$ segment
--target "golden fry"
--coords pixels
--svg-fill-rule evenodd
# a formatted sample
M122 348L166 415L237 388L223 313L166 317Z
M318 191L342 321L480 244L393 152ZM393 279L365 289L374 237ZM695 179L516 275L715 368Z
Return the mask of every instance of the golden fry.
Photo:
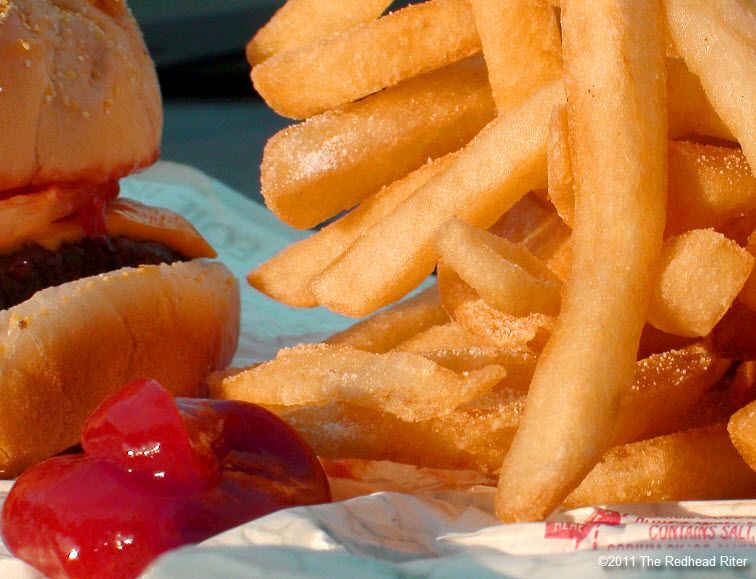
M542 520L562 501L605 451L616 419L620 398L631 384L640 335L643 327L652 267L659 252L664 225L667 137L665 79L664 32L661 12L656 2L641 0L635 2L567 0L562 3L562 19L565 83L568 95L569 141L577 194L572 243L572 265L557 328L539 361L520 428L504 461L497 498L497 514L505 521Z
M350 348L320 344L314 344L282 349L274 360L218 381L211 381L210 388L213 398L245 400L265 405L295 406L310 404L321 405L336 401L352 403L390 413L406 421L417 421L447 415L465 402L484 395L507 375L503 367L492 365L465 375L459 375L418 355L400 352L376 354Z
M282 221L298 228L309 228L357 204L380 189L425 164L429 158L437 158L460 148L479 132L496 114L482 59L473 58L405 82L355 103L322 114L283 130L270 139L265 148L261 169L261 189L267 205Z
M754 257L734 242L710 229L699 229L666 239L654 273L647 320L655 327L672 334L695 337L708 335L729 309L754 268Z
M341 346L376 353L385 353L430 328L448 321L448 316L442 308L437 286L432 286L416 295L355 324L349 328L330 337L325 342L330 345Z
M480 51L480 42L468 0L432 0L419 4L413 5L342 33L273 57L255 67L251 73L255 88L273 110L284 116L297 119L303 119L365 97L412 77L435 70Z
M749 468L730 442L725 425L721 425L673 434L614 448L607 452L602 459L562 505L567 508L591 505L604 505L646 502L751 498L756 491L756 473Z
M721 379L731 363L717 357L702 344L695 344L684 348L652 355L637 362L633 385L628 393L623 397L611 444L623 444L666 433L669 425L688 413L701 399L705 392Z
M318 301L310 288L311 281L345 251L361 234L383 218L421 186L448 166L454 157L452 153L423 166L404 178L384 188L352 211L305 239L290 245L249 274L248 281L253 287L273 298L294 307L315 307Z
M266 25L261 28L247 45L246 50L247 59L252 67L277 54L301 47L333 34L346 31L356 26L376 19L388 8L393 0L351 0L347 3L340 0L287 0Z
M524 351L537 353L541 351L550 337L555 321L553 316L537 313L519 317L499 311L487 303L450 268L442 262L438 264L438 280L442 303L444 308L452 319L473 334L478 336L495 346L505 350Z
M436 240L437 250L445 265L450 268L478 293L488 304L505 313L517 316L523 316L535 312L554 315L559 311L560 302L561 282L543 263L522 246L471 226L458 219L452 219L442 225Z
M528 191L545 185L546 165L546 140L550 110L565 98L561 83L554 83L544 88L516 110L493 121L460 151L450 166L419 189L381 222L372 227L314 281L312 287L321 304L337 312L352 316L365 315L400 298L418 285L432 272L437 259L433 241L442 222L455 216L476 226L487 228Z
M751 469L756 470L756 402L752 402L741 409L732 416L727 427L731 440L741 457L749 465Z
M494 96L499 114L503 115L518 106L541 87L562 77L560 32L556 13L546 0L511 0L507 2L496 0L471 0L477 30L479 34Z
M698 76L705 92L717 113L739 142L752 168L756 166L756 28L753 23L756 16L752 3L745 0L664 0L668 28L677 49L692 73Z

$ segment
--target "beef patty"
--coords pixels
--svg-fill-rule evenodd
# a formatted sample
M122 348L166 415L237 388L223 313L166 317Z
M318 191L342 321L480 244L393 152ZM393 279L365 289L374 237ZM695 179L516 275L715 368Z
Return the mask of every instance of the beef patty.
M83 278L117 270L124 267L185 261L184 257L159 243L146 241L136 241L123 237L86 238L80 242L63 244L54 252L37 245L27 246L14 253L0 256L0 310L7 309L27 300L40 290Z

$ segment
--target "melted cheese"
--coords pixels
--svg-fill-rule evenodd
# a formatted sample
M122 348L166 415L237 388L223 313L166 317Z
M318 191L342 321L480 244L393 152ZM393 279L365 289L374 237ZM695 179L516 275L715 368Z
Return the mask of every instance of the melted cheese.
M214 258L217 254L209 244L186 219L166 209L150 207L129 199L118 199L108 204L105 218L108 236L122 236L137 241L151 241L163 245L187 258ZM44 231L37 233L31 238L23 239L4 253L10 253L24 245L35 243L54 252L64 243L75 243L85 238L85 232L76 218L70 218L65 220L50 223Z

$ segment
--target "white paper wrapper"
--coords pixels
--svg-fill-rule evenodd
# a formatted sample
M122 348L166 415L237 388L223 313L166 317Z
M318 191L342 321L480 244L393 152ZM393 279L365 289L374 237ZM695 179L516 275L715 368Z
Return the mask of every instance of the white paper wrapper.
M150 579L259 577L388 577L421 576L446 577L524 577L640 575L654 569L657 576L686 574L696 570L725 577L756 576L756 501L625 505L614 507L581 509L556 515L549 522L499 526L492 512L495 489L476 473L450 473L391 464L344 461L332 483L336 503L281 511L229 531L198 545L166 554L143 574ZM167 207L187 216L218 250L219 257L241 278L254 266L304 234L281 224L262 207L193 169L163 161L143 174L124 180L122 194L154 205ZM352 322L323 310L294 310L263 297L242 284L242 337L235 365L242 366L272 357L280 347L304 341L315 341L348 325ZM4 579L39 578L37 572L13 557L0 544L0 576ZM12 483L0 483L0 500L6 496Z

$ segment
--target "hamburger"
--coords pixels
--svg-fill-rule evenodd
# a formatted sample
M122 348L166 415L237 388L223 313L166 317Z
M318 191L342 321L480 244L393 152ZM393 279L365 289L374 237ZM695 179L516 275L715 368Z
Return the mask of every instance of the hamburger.
M162 106L156 73L135 20L123 0L0 0L0 332L0 476L12 477L34 463L77 444L86 417L107 396L131 380L147 377L159 380L176 396L196 396L208 372L227 367L236 349L239 327L239 291L236 279L222 264L208 260L217 254L188 222L176 214L119 197L119 179L152 164L158 157L162 126Z

